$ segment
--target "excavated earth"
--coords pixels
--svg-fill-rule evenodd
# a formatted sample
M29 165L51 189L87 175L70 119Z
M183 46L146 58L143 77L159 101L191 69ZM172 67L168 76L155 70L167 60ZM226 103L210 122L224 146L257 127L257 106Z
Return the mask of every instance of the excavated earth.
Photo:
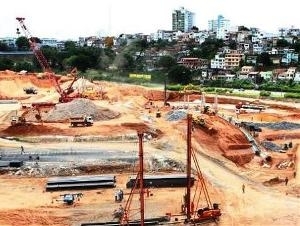
M189 99L190 114L200 115L196 101L203 97L199 94L189 94L188 99L185 93L167 92L169 107L163 107L164 91L137 86L98 81L90 84L106 92L106 100L76 99L69 103L58 103L58 95L52 82L45 78L41 79L35 74L22 75L9 71L0 72L0 96L1 102L0 119L1 153L18 153L21 144L28 150L34 150L42 156L46 152L50 154L62 152L79 153L67 166L50 166L41 161L39 167L30 164L26 169L2 170L1 183L6 184L9 190L0 189L1 200L10 198L14 202L0 204L0 225L77 225L83 221L111 220L110 215L112 208L117 208L119 204L112 202L113 191L102 189L94 191L85 191L85 196L75 207L69 208L53 201L59 193L44 193L44 182L51 176L114 173L118 175L118 187L123 187L129 174L138 168L132 163L138 160L137 132L144 132L145 171L150 173L185 172L186 153L187 113L184 109L187 104L185 100ZM293 199L300 196L299 179L298 173L299 163L300 121L300 103L282 103L265 100L255 100L218 96L218 115L201 115L207 126L206 128L195 127L192 134L193 148L202 158L202 169L210 192L218 199L225 212L219 225L299 225L300 213L296 211L300 204ZM170 212L180 212L180 203L184 189L153 189L154 196L148 199L148 210L155 215ZM263 129L254 137L264 155L258 156L252 148L252 144L239 126L234 123L244 121L254 123ZM266 111L236 115L234 109L236 104L242 101L249 101L266 105ZM95 121L93 126L73 128L69 123L69 116L91 114ZM87 162L88 156L81 158L83 152L101 153L106 151L114 156L104 162L99 160L102 156L97 156L95 161ZM24 116L27 121L26 125L10 126L10 117L15 114ZM40 103L43 102L55 103L54 108L33 109L29 107L31 103ZM38 94L25 94L23 90L26 86L38 89ZM61 76L61 86L68 86L71 79L67 76ZM216 101L214 96L205 95L206 104L211 105ZM14 109L8 100L16 100L20 102L20 106ZM242 182L246 184L246 196L240 192ZM289 204L293 209L293 215L283 209ZM281 149L288 143L294 144L287 150ZM265 161L265 155L271 156L272 162ZM288 186L284 185L284 177L289 177ZM271 150L274 145L280 147L278 151ZM77 87L83 88L83 84L75 83ZM274 213L281 210L280 214L275 217ZM266 141L273 142L263 147ZM277 201L276 206L268 205ZM34 196L42 197L35 201ZM260 210L261 214L257 214L256 210ZM157 117L158 111L161 117Z

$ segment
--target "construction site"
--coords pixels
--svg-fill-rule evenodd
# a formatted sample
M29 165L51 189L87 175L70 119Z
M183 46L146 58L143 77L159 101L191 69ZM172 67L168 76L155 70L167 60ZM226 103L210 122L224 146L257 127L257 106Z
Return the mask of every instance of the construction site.
M141 86L102 81L90 81L79 77L75 68L66 75L54 74L43 55L29 35L30 43L35 55L42 67L43 73L20 73L8 70L0 72L0 179L2 185L0 189L0 225L166 225L170 224L183 225L300 225L300 219L300 159L300 103L275 101L264 99L251 99L212 95L203 93L166 91L162 87L148 88ZM22 18L17 18L25 32L26 28Z
M300 119L299 103L285 103L263 100L255 100L265 107L261 110L236 114L236 104L252 102L248 100L201 94L186 94L174 92L167 92L167 105L164 104L164 90L146 88L138 86L99 81L91 82L80 79L72 80L73 75L61 76L57 83L62 87L70 87L71 82L77 97L65 102L60 101L62 97L48 77L40 79L38 74L19 75L11 71L2 71L0 75L1 115L0 133L1 137L1 183L6 186L1 187L0 225L98 225L94 223L115 221L113 213L121 204L125 208L127 201L132 200L128 210L132 220L140 219L140 189L126 186L129 178L139 174L139 133L143 133L143 171L146 176L155 175L171 175L186 174L187 166L188 114L192 115L191 141L190 148L195 153L199 168L191 161L191 174L195 176L195 182L191 188L190 196L194 204L191 216L201 207L207 207L209 203L217 203L222 212L217 221L209 224L232 225L299 225L299 179L297 171L299 164ZM148 186L149 191L144 193L144 219L169 216L181 222L185 215L182 207L187 189L185 180L177 186L170 184L162 186ZM88 176L89 182L74 186L50 185L54 189L47 189L50 179L64 180L84 180L78 176ZM80 90L83 83L104 93L96 98L80 97ZM83 193L79 200L75 199L71 205L57 201L61 195ZM71 125L71 117L92 116L92 124ZM115 178L114 182L89 181L94 177L113 174ZM124 197L121 201L115 202L115 193L119 188L124 192ZM199 170L209 196L205 197L199 178ZM24 87L34 87L38 94L26 94ZM93 182L94 186L88 186Z

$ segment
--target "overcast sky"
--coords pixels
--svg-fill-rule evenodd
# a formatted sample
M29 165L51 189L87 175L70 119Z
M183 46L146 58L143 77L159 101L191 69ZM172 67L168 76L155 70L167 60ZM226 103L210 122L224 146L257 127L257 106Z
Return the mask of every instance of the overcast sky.
M2 0L0 6L0 37L15 37L18 24L15 17L26 17L25 23L32 35L41 38L45 38L70 39L77 40L79 36L87 36L98 35L96 36L117 35L123 33L143 33L148 34L156 32L159 29L171 30L171 16L173 10L183 7L190 11L195 13L195 25L201 29L207 29L208 20L216 19L218 15L222 15L231 22L231 26L244 25L247 27L257 27L266 32L277 32L279 27L291 27L300 28L299 0L286 0L282 1L266 0L253 0L249 1L231 0L124 0L53 0L49 1L41 0Z

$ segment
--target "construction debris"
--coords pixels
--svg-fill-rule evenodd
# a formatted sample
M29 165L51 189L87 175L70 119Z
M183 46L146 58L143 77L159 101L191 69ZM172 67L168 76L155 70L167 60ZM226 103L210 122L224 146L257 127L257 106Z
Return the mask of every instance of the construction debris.
M50 110L45 120L46 121L65 121L72 117L75 117L79 115L91 115L95 121L107 120L116 118L120 116L120 113L107 109L108 108L99 107L90 100L88 99L79 98L67 103L65 103L57 104L54 109Z

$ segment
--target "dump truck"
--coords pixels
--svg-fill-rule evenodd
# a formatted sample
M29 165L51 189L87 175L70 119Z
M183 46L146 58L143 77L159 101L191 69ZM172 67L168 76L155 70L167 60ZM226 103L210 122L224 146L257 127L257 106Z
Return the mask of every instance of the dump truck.
M11 126L25 125L26 123L26 119L22 116L12 116L11 119Z
M84 115L82 116L75 116L70 118L70 123L72 127L83 126L92 126L93 124L93 120L92 116Z

